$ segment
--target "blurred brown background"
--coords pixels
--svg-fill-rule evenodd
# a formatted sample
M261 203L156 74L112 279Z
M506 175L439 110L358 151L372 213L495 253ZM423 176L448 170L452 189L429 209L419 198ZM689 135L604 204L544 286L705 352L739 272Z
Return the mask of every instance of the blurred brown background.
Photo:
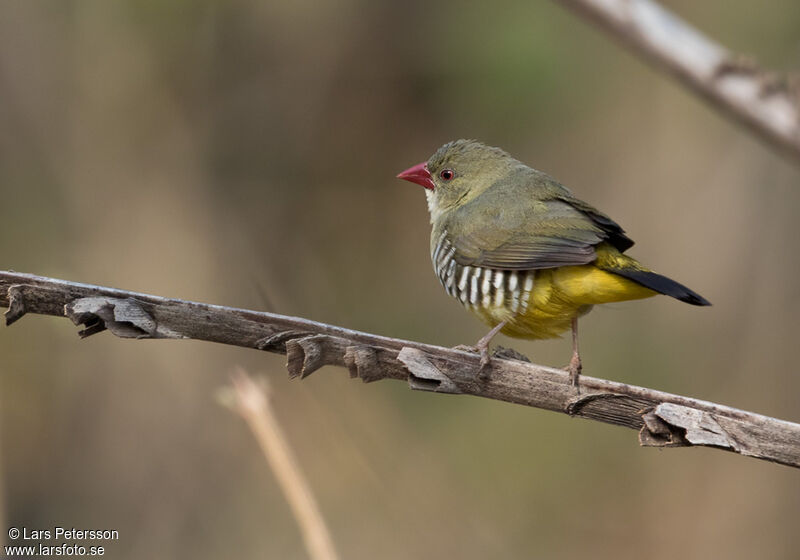
M795 364L800 293L797 218L800 208L800 170L554 3L541 1L461 2L314 2L178 1L3 2L0 12L0 268L222 304L277 311L373 332L445 345L473 342L485 329L442 292L429 264L428 217L421 189L393 178L398 171L425 159L444 141L470 136L498 146L556 177L620 222L637 242L632 254L708 297L715 306L702 310L664 298L598 308L581 323L585 373L703 398L800 422L800 381ZM66 320L31 316L0 333L0 445L5 526L118 529L122 538L107 544L108 558L304 558L298 529L245 424L213 400L233 364L270 375L279 412L344 558L673 558L796 558L800 547L800 477L797 471L716 451L639 449L630 431L502 403L410 392L402 383L353 383L343 370L325 368L304 382L288 382L281 356L196 342L124 341L104 333L81 342ZM785 70L800 67L800 5L796 1L688 0L666 4L735 51L753 54L768 67ZM525 342L500 339L544 364L564 365L570 341Z

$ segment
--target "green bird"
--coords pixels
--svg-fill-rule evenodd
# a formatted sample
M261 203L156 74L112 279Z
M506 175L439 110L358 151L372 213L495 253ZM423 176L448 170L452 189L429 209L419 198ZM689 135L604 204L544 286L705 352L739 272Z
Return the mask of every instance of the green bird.
M499 332L515 338L536 339L555 338L572 329L573 353L567 369L572 386L577 386L581 365L578 343L577 320L595 305L650 297L660 293L693 305L711 305L706 299L678 282L650 270L624 252L634 244L619 225L606 215L576 197L564 186L547 174L523 164L501 149L463 138L443 145L429 159L400 173L396 177L424 186L427 198L432 227L430 250L435 272L445 291L492 328L471 350L481 353L481 369L489 363L489 342Z

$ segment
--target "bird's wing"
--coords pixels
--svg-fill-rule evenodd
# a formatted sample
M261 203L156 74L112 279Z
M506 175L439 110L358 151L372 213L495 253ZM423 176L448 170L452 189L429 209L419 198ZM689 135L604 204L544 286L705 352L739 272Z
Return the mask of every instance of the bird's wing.
M633 244L619 225L589 205L573 197L565 189L544 200L516 200L502 193L485 193L481 198L489 194L490 200L473 201L456 210L445 225L448 238L455 250L454 257L459 264L497 269L522 270L552 268L562 266L588 264L596 259L595 247L606 240L622 252Z
M619 251L622 253L634 245L634 241L628 237L622 227L606 215L587 203L574 197L568 191L567 194L562 194L558 198L581 212L593 222L594 224L602 229L606 237L605 239Z

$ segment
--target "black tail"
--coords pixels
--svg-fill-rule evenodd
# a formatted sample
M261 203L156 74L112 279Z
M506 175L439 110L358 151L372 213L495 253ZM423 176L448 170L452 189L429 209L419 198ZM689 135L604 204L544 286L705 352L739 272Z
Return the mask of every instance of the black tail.
M643 286L665 295L669 296L692 305L703 306L710 306L710 302L695 292L683 285L662 275L652 272L639 270L632 268L624 269L609 269L608 271L633 281Z

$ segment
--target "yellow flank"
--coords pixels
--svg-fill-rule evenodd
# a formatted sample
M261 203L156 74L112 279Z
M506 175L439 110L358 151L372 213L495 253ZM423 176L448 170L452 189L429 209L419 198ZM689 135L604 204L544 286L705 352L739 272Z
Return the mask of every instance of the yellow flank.
M504 320L510 320L501 332L511 337L532 339L555 338L571 328L572 319L588 312L593 305L652 297L657 293L621 276L600 269L596 264L607 267L645 269L637 261L606 246L601 246L598 251L598 258L593 264L545 269L536 271L529 306L524 314L514 315L505 305L488 308L475 308L471 309L481 320L493 326Z

